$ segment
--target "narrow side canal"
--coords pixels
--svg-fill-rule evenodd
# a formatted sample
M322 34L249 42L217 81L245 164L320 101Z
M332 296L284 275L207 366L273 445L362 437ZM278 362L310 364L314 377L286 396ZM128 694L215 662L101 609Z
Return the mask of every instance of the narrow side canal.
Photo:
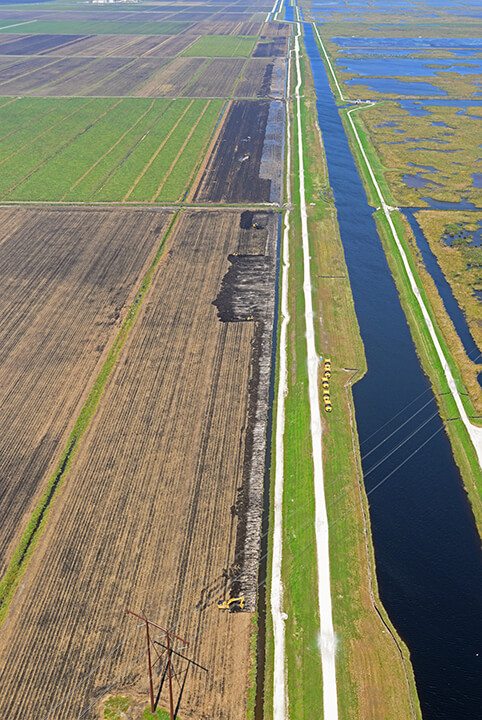
M334 193L343 244L368 365L368 373L353 389L366 489L368 494L381 598L395 626L410 649L424 720L475 720L482 706L482 563L479 538L473 518L428 379L423 373L385 256L361 179L357 170L310 24L304 24L305 43L312 68L317 96L317 111L327 157L330 183Z
M417 246L422 256L424 264L435 283L446 310L462 343L468 358L477 364L480 360L481 354L472 335L465 316L455 298L451 287L444 275L436 257L431 248L415 216L416 209L403 208L403 212L409 223L415 238ZM479 383L482 387L482 372L477 375Z

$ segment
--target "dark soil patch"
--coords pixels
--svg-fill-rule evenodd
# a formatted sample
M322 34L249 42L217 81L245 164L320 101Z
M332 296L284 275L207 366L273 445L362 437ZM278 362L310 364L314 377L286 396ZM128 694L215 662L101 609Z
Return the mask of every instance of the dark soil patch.
M238 101L233 103L210 161L207 166L195 195L195 200L218 202L270 202L271 180L259 177L266 128L270 105L268 101L249 102L245 101Z

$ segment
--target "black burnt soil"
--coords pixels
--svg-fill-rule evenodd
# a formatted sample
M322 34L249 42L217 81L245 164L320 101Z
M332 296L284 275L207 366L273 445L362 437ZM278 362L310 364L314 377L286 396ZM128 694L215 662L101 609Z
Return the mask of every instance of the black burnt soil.
M270 202L271 180L260 178L259 174L270 105L270 101L236 101L232 105L213 154L196 191L194 199L198 201L235 203L240 202Z

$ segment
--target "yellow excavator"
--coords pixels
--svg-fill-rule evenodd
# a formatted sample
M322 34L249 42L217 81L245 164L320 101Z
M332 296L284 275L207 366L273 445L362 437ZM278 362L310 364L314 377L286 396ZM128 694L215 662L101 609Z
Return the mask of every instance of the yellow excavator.
M218 600L217 607L222 610L230 610L236 607L243 611L245 604L245 600L244 595L236 598L232 598L224 600Z

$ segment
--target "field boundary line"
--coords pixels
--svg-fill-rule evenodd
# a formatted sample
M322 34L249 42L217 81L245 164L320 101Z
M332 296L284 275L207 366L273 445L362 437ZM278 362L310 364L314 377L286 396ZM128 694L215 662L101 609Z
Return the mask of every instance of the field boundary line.
M122 199L122 202L126 202L138 185L160 153L171 136L195 101L193 98L187 105L168 133L166 137L162 140L160 145L152 155L142 170L136 178L134 182Z
M123 321L106 354L105 359L93 383L87 391L86 396L54 469L47 482L45 488L7 565L7 569L0 582L0 626L5 621L12 598L45 527L51 506L70 469L83 437L91 424L113 371L128 340L141 310L143 303L153 284L158 267L165 254L168 241L182 211L177 210L163 232L160 242L151 259L146 271L138 280L137 288L133 287L131 293L132 300L126 310Z
M108 200L96 201L81 201L77 200L73 201L27 200L14 200L0 199L0 207L22 206L43 207L49 206L70 207L117 207L132 208L141 207L146 209L154 207L149 201L137 201L127 204L122 201L112 201ZM263 202L253 203L242 202L238 203L226 203L218 202L214 203L202 202L191 202L179 201L173 202L169 201L156 204L156 208L174 209L183 208L191 208L195 210L213 210L218 209L229 210L246 209L248 210L253 208L270 210L281 213L282 209L278 203Z
M201 113L179 149L168 170L152 198L150 202L155 202L157 199L172 173L180 157L200 123L212 101L207 101Z
M136 120L116 141L85 173L79 178L75 182L63 195L60 199L62 202L66 195L76 188L78 184L88 176L103 159L104 159L120 144L127 134L131 132L150 112L153 108L155 103L155 99L153 99L148 107Z
M201 182L208 165L217 142L220 135L228 114L233 104L233 99L228 99L220 113L218 120L212 133L209 143L206 147L204 157L200 163L196 173L189 185L189 189L186 195L186 203L194 202L194 197Z
M11 29L9 28L21 26L26 24L30 24L34 23L38 21L38 19L32 19L34 20L25 21L18 23L6 26L4 26L0 27L0 30Z
M56 148L53 154L45 158L32 169L16 183L5 191L5 197L16 190L20 186L42 167L51 161L55 157L59 155L65 148L74 143L77 139L90 130L121 103L123 99L120 99L112 105L100 115L95 118L93 122L84 127L71 138L65 141L61 146Z

